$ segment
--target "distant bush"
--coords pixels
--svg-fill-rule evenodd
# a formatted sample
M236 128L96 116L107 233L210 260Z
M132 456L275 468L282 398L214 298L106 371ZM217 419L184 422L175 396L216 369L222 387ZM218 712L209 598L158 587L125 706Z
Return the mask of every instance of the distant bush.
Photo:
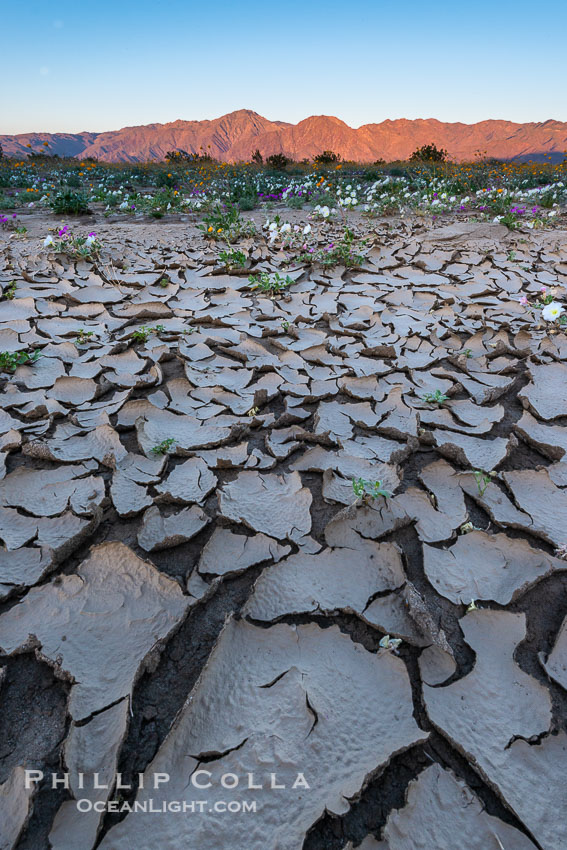
M262 165L263 163L263 159L262 155L259 150L260 149L256 149L256 151L252 154L251 159L254 162L258 165Z
M304 205L305 201L305 196L292 196L287 199L286 203L289 208L296 209L302 209Z
M330 150L326 150L314 157L313 161L318 164L334 164L340 162L342 156Z
M448 157L448 152L444 149L438 149L435 144L431 143L429 145L424 145L413 152L409 161L416 162L414 161L433 162L445 162Z
M165 154L164 161L169 163L174 162L183 162L202 163L213 162L213 157L201 147L199 153L190 153L182 149L173 151L169 151Z
M280 153L276 153L266 158L266 164L271 168L278 170L284 170L292 161L291 159Z
M241 211L250 211L256 208L257 204L257 201L255 197L251 195L243 195L238 201L238 206Z
M194 159L194 155L189 153L184 150L177 150L175 151L169 151L166 153L164 158L165 162L180 161L191 161Z
M3 151L1 143L0 145L0 159L4 158L3 157Z
M50 203L50 206L55 213L60 214L70 214L74 215L89 214L88 201L87 197L82 193L69 190L57 193Z
M45 152L33 152L27 155L27 160L47 161L60 159L58 154L49 154Z
M160 171L157 175L156 182L157 186L161 188L173 188L177 181L176 175L164 171Z

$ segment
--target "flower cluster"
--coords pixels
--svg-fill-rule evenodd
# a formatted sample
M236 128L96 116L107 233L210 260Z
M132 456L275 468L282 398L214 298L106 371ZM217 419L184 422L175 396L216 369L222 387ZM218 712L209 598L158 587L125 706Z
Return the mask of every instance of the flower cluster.
M93 231L86 236L74 236L71 232L68 225L64 225L57 233L57 239L54 239L51 235L47 235L42 245L56 253L62 253L75 258L90 258L98 256L102 247L101 243L97 240L96 233Z
M562 325L567 324L567 316L564 312L564 307L559 302L555 301L553 292L548 292L546 287L541 287L541 297L531 305L526 295L520 297L520 304L531 308L540 311L542 319L549 323L556 322Z

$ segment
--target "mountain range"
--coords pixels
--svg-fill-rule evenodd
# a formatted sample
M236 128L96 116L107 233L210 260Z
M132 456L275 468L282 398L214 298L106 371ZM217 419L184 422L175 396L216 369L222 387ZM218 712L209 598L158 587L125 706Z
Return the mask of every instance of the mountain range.
M183 150L189 153L207 152L215 159L232 162L248 160L257 148L264 157L274 153L282 153L295 160L310 159L325 150L333 150L346 160L373 162L379 159L390 161L407 159L416 148L431 143L447 150L456 161L472 160L477 152L499 159L540 159L549 155L553 161L561 161L567 146L567 123L552 120L536 123L518 123L502 120L488 120L472 124L442 122L435 119L398 119L352 128L338 118L330 116L312 116L296 124L269 120L250 110L242 109L213 120L193 121L178 120L170 123L145 125L104 132L56 133L29 133L14 135L0 135L0 140L5 156L23 158L33 151L83 158L90 157L112 162L137 162L162 159L168 151Z

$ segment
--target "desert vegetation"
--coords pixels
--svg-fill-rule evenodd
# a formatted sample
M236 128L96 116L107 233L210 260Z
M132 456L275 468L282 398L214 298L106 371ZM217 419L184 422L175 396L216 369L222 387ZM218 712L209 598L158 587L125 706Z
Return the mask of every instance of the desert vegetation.
M284 850L408 850L413 846L450 850L445 836L461 836L473 850L565 850L564 810L567 556L567 168L564 163L452 162L434 140L405 162L347 163L327 149L305 163L259 153L236 165L215 161L209 152L170 151L165 162L123 165L39 156L0 160L0 688L0 845L11 850L124 850L166 847L265 850L274 835ZM167 811L168 801L196 795L195 778L211 772L210 806L231 798L235 818ZM220 785L224 775L254 778L254 792ZM73 780L53 791L47 777L66 768ZM21 778L31 765L47 778L26 789ZM134 809L151 801L160 809L148 819ZM152 788L153 772L172 777L168 785ZM87 820L77 816L77 801L90 808ZM242 807L257 801L253 821ZM109 778L94 789L93 775Z

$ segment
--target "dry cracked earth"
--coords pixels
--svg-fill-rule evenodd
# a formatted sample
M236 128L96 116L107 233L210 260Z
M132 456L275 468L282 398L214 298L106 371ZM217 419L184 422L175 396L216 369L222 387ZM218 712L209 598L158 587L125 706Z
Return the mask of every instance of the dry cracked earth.
M104 255L98 263L51 254L41 247L50 219L30 215L26 238L1 237L0 283L18 282L15 299L0 301L0 351L41 349L41 359L1 378L0 583L0 847L4 850L190 850L436 850L564 850L567 845L567 594L567 459L567 336L542 325L518 302L522 293L533 301L544 284L562 301L567 287L567 231L511 233L500 225L454 222L437 226L397 220L372 226L372 243L363 268L323 270L292 266L290 295L273 299L249 291L247 275L225 274L215 261L217 251L188 223L96 224ZM207 799L203 813L78 812L76 800L141 802ZM241 243L254 270L278 270L284 256L259 237ZM382 481L392 498L355 499L352 480ZM214 801L258 801L253 815L210 812ZM22 776L29 767L46 773L43 781L26 790ZM213 787L198 793L189 780L209 770ZM69 787L50 788L50 772L68 773ZM136 343L134 331L159 324L164 330ZM241 778L239 786L227 791L218 780L228 773ZM449 398L440 406L423 400L437 389ZM169 773L170 782L153 789L155 773ZM396 649L380 646L386 634L402 641ZM174 441L165 455L151 451L164 440ZM130 790L113 789L117 772ZM299 772L310 786L292 788ZM93 773L109 788L92 789ZM260 791L244 787L249 772ZM94 334L77 344L80 329ZM270 789L271 773L284 788Z

